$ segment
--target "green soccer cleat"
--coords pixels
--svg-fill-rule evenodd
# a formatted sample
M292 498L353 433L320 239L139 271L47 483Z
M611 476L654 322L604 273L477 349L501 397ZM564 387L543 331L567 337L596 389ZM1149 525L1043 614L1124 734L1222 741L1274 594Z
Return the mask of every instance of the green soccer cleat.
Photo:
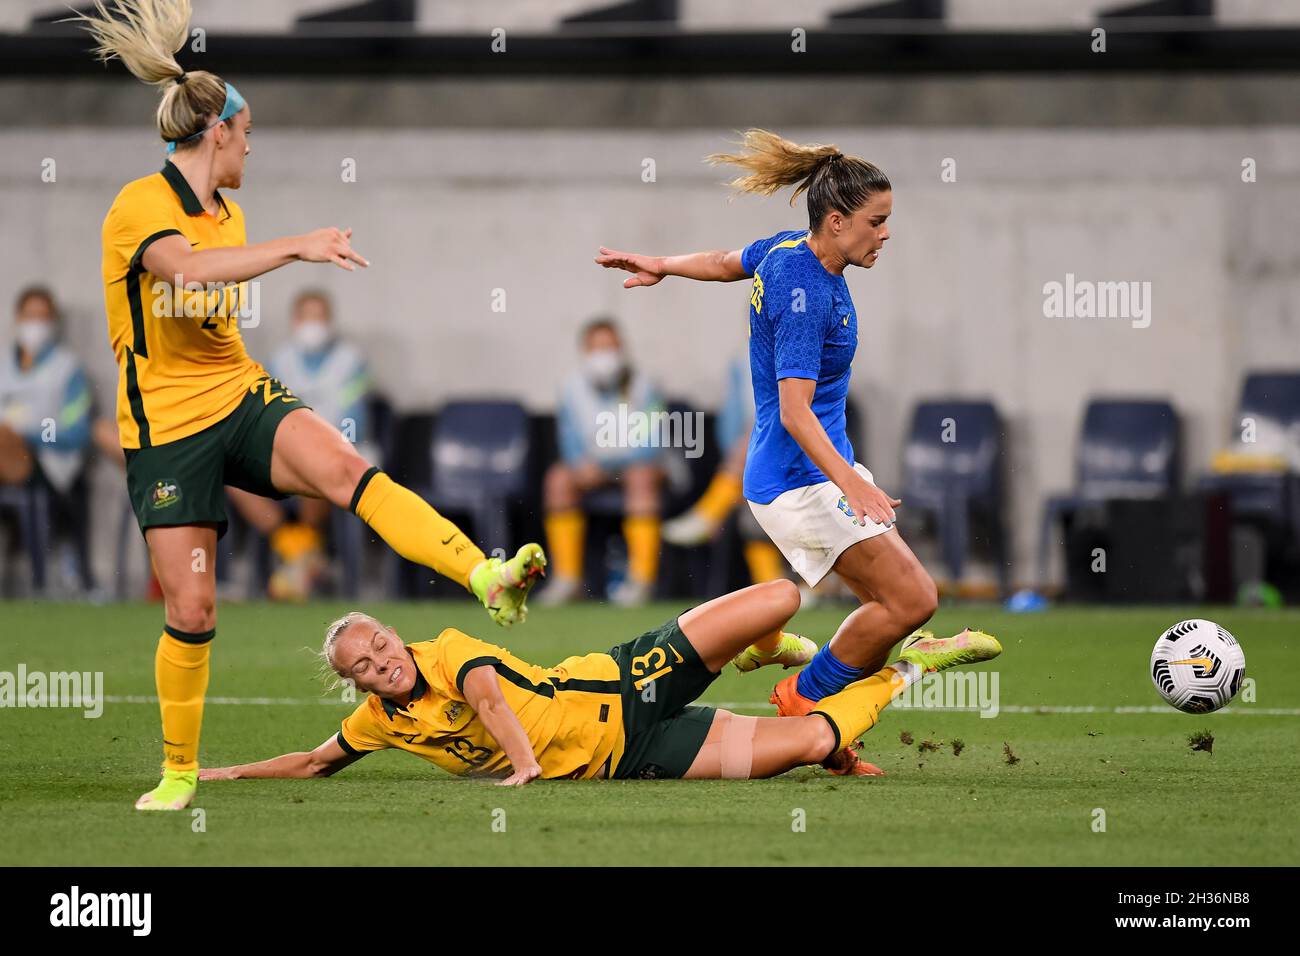
M540 544L526 544L520 548L514 557L506 561L496 558L486 560L478 565L470 575L470 589L486 608L494 621L503 628L525 621L527 616L527 597L539 578L545 575L546 559Z
M928 631L914 632L903 644L899 658L915 664L926 672L938 672L957 665L977 663L993 659L1002 653L1002 648L997 639L987 633L967 628L953 637L936 638Z
M135 803L135 809L149 811L171 811L182 810L189 806L197 790L198 770L182 771L168 769L163 771L161 783L155 788L139 797Z
M751 645L734 657L731 662L739 672L748 673L766 665L779 664L785 669L802 666L810 661L817 652L818 647L811 639L782 631L780 643L775 651L767 653L758 651Z

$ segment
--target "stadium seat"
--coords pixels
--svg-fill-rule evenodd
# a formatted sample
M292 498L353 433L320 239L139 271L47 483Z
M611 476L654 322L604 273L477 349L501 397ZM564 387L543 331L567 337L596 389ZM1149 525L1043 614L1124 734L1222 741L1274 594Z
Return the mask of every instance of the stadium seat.
M436 508L468 512L472 517L475 537L489 547L506 547L511 540L508 508L510 500L524 494L530 444L527 414L519 403L508 401L449 402L440 413L435 424L431 446L432 478L430 499Z
M0 509L12 512L18 519L19 532L30 562L32 586L37 594L43 593L46 586L46 565L51 531L49 495L46 489L35 483L20 486L0 488Z
M1099 505L1109 500L1149 500L1165 498L1177 492L1181 459L1181 431L1178 415L1168 401L1155 400L1093 399L1086 408L1075 463L1075 488L1072 493L1049 496L1045 502L1040 531L1038 554L1038 577L1041 584L1047 580L1051 536L1057 521L1073 514L1086 505Z
M1224 494L1230 502L1233 520L1241 519L1263 530L1272 549L1293 547L1300 539L1300 471L1296 468L1300 457L1300 372L1250 372L1244 380L1239 408L1232 425L1234 440L1239 440L1244 421L1250 420L1261 451L1281 454L1288 462L1283 471L1216 474L1203 476L1198 483L1201 491L1211 494Z
M492 548L512 549L516 544L511 517L514 504L527 495L532 452L531 427L527 412L517 402L494 400L451 401L435 414L420 413L399 418L392 425L392 455L387 465L390 474L458 523L462 516L469 518L463 529L491 555ZM389 552L388 590L395 597L426 597L442 593L446 582L430 582L431 575Z
M73 572L83 592L90 593L95 586L89 551L89 486L86 471L82 469L65 496L53 495L45 485L34 482L25 485L0 488L0 510L10 511L17 519L20 534L29 559L33 589L38 595L45 592L48 580L48 561L57 529L64 529L71 539Z
M915 410L903 453L905 478L901 497L908 513L918 512L935 517L944 562L954 584L961 580L970 540L971 517L977 517L988 525L1000 590L1008 591L1007 541L1003 519L1004 483L1002 474L1004 442L1003 426L995 407L988 401L943 401L920 402Z

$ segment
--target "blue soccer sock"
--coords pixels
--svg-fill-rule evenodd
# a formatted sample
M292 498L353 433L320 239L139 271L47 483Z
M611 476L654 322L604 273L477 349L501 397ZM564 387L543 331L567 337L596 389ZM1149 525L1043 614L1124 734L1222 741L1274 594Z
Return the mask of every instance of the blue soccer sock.
M812 701L818 701L838 692L850 684L862 678L865 673L864 669L851 667L842 662L833 655L829 643L820 649L809 664L800 672L797 682L797 690L800 695Z

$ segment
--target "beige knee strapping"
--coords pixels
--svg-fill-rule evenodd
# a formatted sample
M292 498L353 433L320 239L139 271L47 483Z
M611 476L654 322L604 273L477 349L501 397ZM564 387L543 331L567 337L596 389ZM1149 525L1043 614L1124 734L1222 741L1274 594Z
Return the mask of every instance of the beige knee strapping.
M720 773L722 779L748 779L751 773L754 753L754 741L758 721L757 717L728 713L725 718L726 722L723 727L720 743Z

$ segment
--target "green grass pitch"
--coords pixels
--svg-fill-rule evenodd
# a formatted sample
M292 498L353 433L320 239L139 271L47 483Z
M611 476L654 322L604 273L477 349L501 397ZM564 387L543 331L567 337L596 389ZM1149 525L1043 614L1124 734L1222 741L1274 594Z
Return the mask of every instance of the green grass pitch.
M890 708L867 738L864 755L889 771L885 778L842 779L808 767L765 782L539 782L517 791L452 777L405 753L377 753L328 780L227 782L201 785L196 803L204 814L139 814L130 804L156 777L159 754L157 705L132 699L153 694L152 656L162 617L159 606L1 605L0 671L103 671L107 701L98 720L69 709L0 709L0 865L618 864L939 865L1282 865L1300 862L1300 825L1291 804L1300 779L1296 755L1300 732L1300 613L1262 610L1064 609L1017 617L989 607L944 607L933 624L941 634L978 625L1000 636L1006 653L995 663L1002 712L990 720L970 712ZM308 650L342 605L226 604L221 610L203 739L203 762L214 767L313 747L335 731L349 706L321 697ZM535 611L526 626L504 633L471 604L378 604L368 608L413 642L455 625L542 665L629 639L681 610L665 604L630 612L599 605ZM1195 718L1164 708L1147 677L1150 648L1165 626L1190 615L1214 618L1242 640L1256 698L1228 712ZM766 699L779 670L723 674L705 700L770 715ZM847 610L825 606L801 612L793 628L823 643ZM1187 736L1207 728L1215 737L1212 753L1191 751ZM1031 712L1072 706L1097 708L1091 712Z

